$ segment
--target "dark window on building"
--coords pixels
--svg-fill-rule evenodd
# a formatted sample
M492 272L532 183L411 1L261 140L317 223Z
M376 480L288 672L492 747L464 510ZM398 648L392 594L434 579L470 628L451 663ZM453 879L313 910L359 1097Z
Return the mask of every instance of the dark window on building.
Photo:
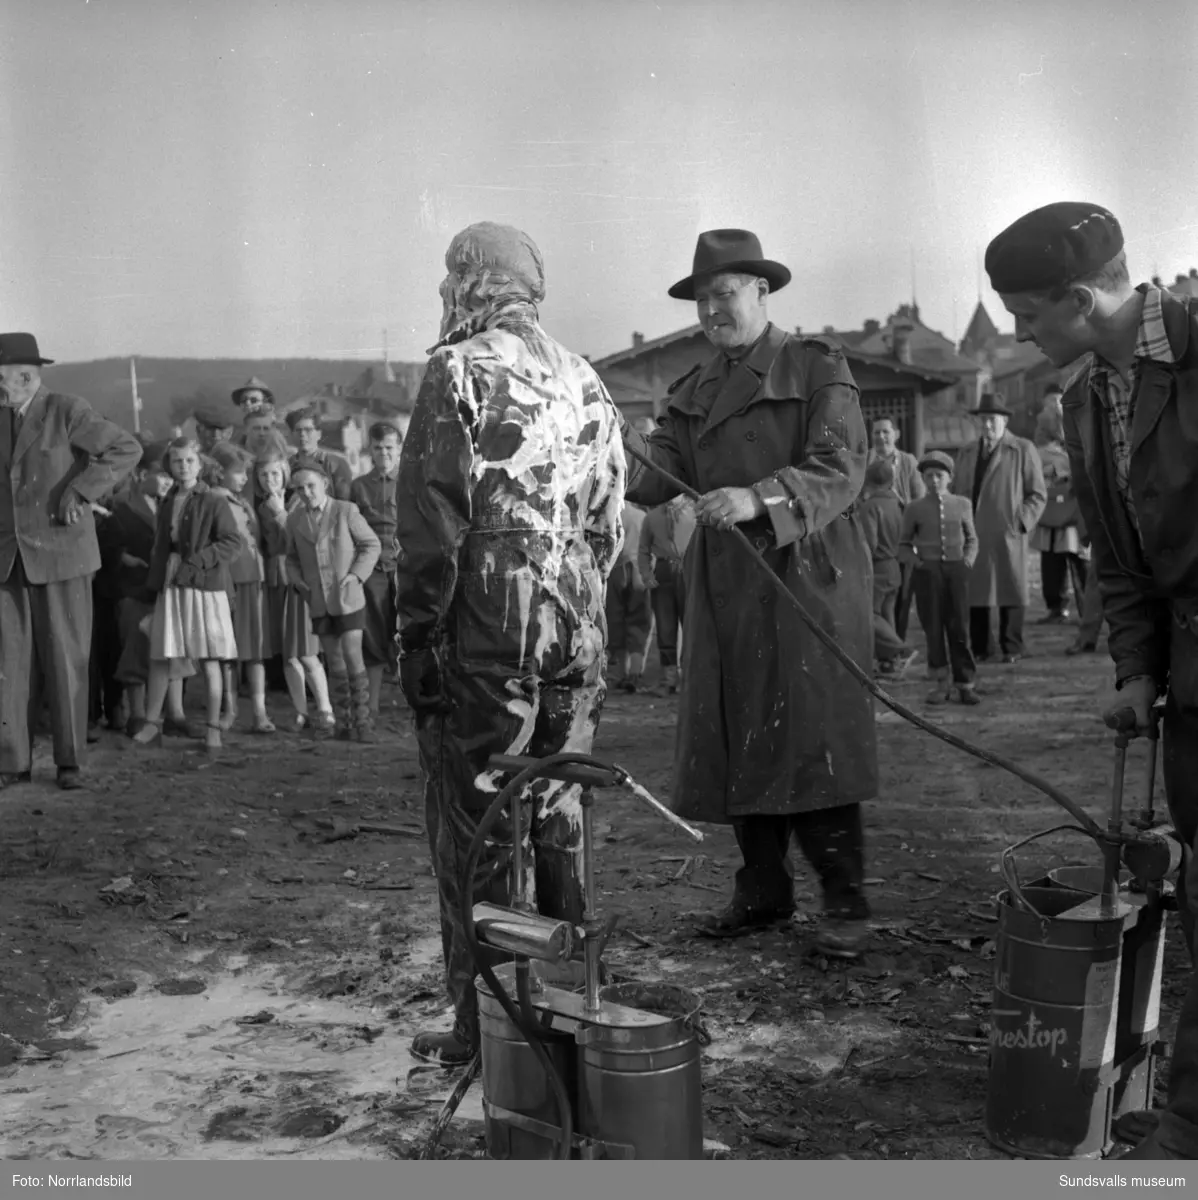
M915 435L913 401L908 393L871 392L861 397L861 406L867 432L872 435L873 420L885 417L890 418L894 423L899 435L899 447L914 452L914 439Z

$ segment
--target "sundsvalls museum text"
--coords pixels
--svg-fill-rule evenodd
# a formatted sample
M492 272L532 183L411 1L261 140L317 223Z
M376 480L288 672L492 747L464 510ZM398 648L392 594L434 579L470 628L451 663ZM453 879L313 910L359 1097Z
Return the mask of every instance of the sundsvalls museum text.
M1141 1176L1125 1177L1117 1175L1103 1176L1092 1175L1076 1176L1061 1174L1059 1178L1059 1186L1069 1188L1108 1188L1187 1187L1187 1177L1151 1177Z
M64 1175L48 1174L44 1176L12 1174L12 1187L54 1188L71 1187L120 1187L127 1188L132 1187L132 1175Z

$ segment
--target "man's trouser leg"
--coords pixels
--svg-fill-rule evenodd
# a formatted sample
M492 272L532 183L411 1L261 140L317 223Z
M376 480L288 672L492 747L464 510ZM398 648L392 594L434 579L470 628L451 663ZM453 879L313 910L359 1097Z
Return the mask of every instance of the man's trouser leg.
M790 819L792 830L802 852L820 878L825 916L839 919L860 920L869 917L869 908L864 893L864 833L860 804L855 803L793 815Z
M1023 606L1003 606L1000 610L1000 640L1001 650L1004 655L1022 655L1025 651L1023 633L1025 610Z
M630 584L627 591L625 612L627 648L629 655L629 673L634 679L643 672L654 629L654 616L648 589L635 587Z
M929 669L934 672L943 671L948 665L945 631L942 611L944 596L941 564L929 564L913 574L913 587L919 619L925 635Z
M1179 1017L1170 1062L1167 1106L1154 1137L1168 1155L1198 1160L1198 975L1193 968L1198 952L1194 933L1198 922L1198 631L1174 625L1172 636L1169 695L1163 725L1163 766L1167 799L1174 827L1187 848L1179 875L1177 901L1191 958L1188 990Z
M656 626L660 665L665 668L677 666L678 635L680 620L677 604L676 568L671 564L659 561L655 570L656 585L651 593L653 619Z
M981 659L992 657L993 650L991 622L991 609L987 606L971 606L969 614L970 647L976 659Z
M1042 596L1049 615L1059 614L1065 606L1065 589L1067 577L1066 555L1050 551L1042 551L1040 556Z
M736 872L733 905L761 913L794 911L793 869L789 856L791 832L791 818L786 815L755 815L733 820L733 827L744 865Z
M873 591L873 612L874 656L881 662L891 662L897 657L908 652L908 648L898 635L893 623L900 583L900 571L896 563L875 564Z
M1099 591L1097 572L1092 561L1088 566L1085 583L1085 589L1082 601L1078 637L1078 643L1087 646L1096 646L1100 635L1103 622L1101 599Z
M628 563L617 563L608 580L605 601L605 613L608 632L607 650L610 682L616 683L624 678L626 666L626 653L629 647L626 619L627 594L632 591L630 569Z
M31 711L35 713L43 696L48 703L55 765L60 768L79 768L86 752L92 625L92 576L88 575L53 583L33 585L26 581L20 560L14 566L10 581L21 578L28 599L33 665L29 695Z
M475 968L460 913L462 875L472 838L496 792L480 790L476 782L493 753L541 757L564 750L590 751L599 716L600 666L598 662L567 683L544 685L534 677L517 677L499 672L451 674L445 683L455 709L446 717L420 719L418 737L426 786L426 813L437 875L447 987L455 1012L455 1031L467 1045L478 1045L478 1012L474 986ZM525 793L521 822L526 853L524 895L535 896L537 911L578 923L582 918L583 882L579 788L537 780ZM474 878L473 903L511 904L511 821L505 814L494 824L481 853ZM489 951L485 957L493 966L507 956Z
M30 724L34 658L31 604L23 573L15 563L9 579L0 584L0 773L12 774L31 770L31 745Z
M896 601L894 617L894 628L900 640L906 642L909 625L909 618L914 595L914 564L910 562L901 562L900 567L901 576L899 592Z

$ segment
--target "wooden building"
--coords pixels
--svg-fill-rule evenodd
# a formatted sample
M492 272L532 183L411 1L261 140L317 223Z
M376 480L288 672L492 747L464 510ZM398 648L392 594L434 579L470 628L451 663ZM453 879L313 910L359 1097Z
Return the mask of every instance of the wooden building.
M932 445L943 446L949 429L943 418L952 412L959 373L912 363L900 336L899 353L873 353L845 341L841 335L828 330L824 335L839 341L862 395L862 409L867 422L884 415L893 419L898 427L902 445L918 453ZM616 403L634 425L647 430L663 412L669 384L709 358L713 350L697 324L651 341L634 332L631 347L592 362Z

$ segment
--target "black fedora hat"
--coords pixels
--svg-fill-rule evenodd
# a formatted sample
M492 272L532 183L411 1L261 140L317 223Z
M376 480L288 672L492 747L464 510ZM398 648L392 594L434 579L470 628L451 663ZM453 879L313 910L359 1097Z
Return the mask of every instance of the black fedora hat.
M768 280L770 293L779 290L791 280L791 272L783 264L764 258L760 242L755 234L742 229L719 229L704 232L699 235L694 255L691 274L668 289L668 295L675 299L694 300L694 284L699 279L717 272L740 272L753 274Z
M34 365L39 366L52 364L54 360L41 357L36 339L32 334L21 332L0 333L0 365Z
M984 393L977 408L971 414L975 416L990 415L998 415L1010 418L1016 415L1004 405L1004 397L998 393Z

